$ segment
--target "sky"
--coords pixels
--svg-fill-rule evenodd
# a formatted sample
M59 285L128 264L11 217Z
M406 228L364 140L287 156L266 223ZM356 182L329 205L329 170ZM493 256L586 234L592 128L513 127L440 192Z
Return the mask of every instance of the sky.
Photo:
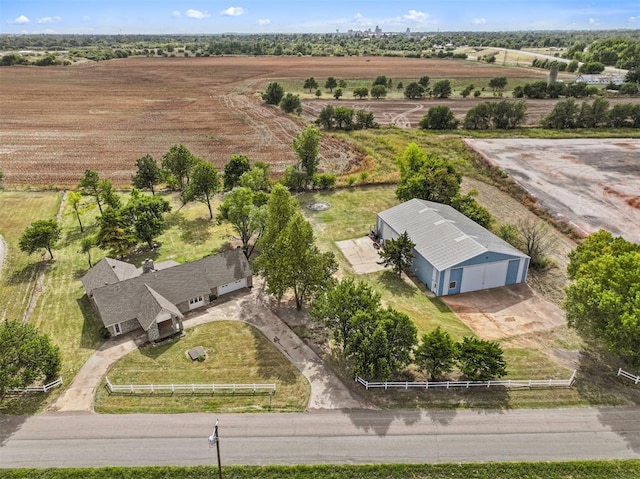
M414 32L457 31L579 30L606 29L640 29L640 0L411 0L203 0L0 0L0 33L149 34L283 33L326 33L373 29L378 26L385 32L404 32L408 28Z

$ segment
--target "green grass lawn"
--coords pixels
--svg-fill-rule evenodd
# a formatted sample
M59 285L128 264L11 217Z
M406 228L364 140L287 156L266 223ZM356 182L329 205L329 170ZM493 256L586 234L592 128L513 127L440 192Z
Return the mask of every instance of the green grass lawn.
M23 232L33 221L53 218L58 210L61 194L53 192L32 192L0 191L0 233L7 244L7 254L0 278L0 319L21 319L28 306L30 297L35 286L34 278L40 266L40 254L26 255L19 250L18 241Z
M114 384L186 384L275 383L278 391L270 398L269 394L244 392L232 393L219 393L175 394L165 393L109 394L103 386L97 393L95 407L97 412L116 413L150 412L155 413L175 413L205 411L238 412L251 411L301 411L307 406L310 389L308 382L283 354L257 329L245 323L229 321L211 323L188 329L185 338L157 346L146 346L129 354L114 365L108 373L110 381ZM195 346L203 346L207 353L207 358L202 362L190 360L185 353Z
M640 460L613 460L606 461L528 462L465 464L436 464L322 465L272 466L222 466L223 477L230 479L377 479L573 479L636 479L640 474ZM176 479L198 479L206 477L217 477L217 468L213 466L183 467L166 466L166 467L142 467L128 468L124 467L90 468L28 469L0 470L0 477L19 479L41 478L52 479L96 479L109 478L162 479L170 477Z

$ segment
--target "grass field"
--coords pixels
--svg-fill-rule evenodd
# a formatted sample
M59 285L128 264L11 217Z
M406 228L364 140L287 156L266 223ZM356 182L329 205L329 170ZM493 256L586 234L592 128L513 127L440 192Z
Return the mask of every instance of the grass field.
M406 479L603 479L635 479L640 476L640 460L618 460L612 461L525 462L511 463L411 465L324 465L302 466L222 466L223 477L230 479ZM214 466L198 467L97 468L57 469L23 469L0 471L0 478L25 479L96 479L111 478L158 479L170 477L176 479L199 479L205 477L215 477L218 471Z
M103 386L97 391L95 407L97 412L110 413L180 413L201 411L239 412L252 411L303 411L308 401L309 385L307 381L285 356L260 332L252 326L239 322L226 321L206 324L188 330L187 335L178 341L158 346L145 346L131 353L116 363L107 374L113 384L185 384L276 383L277 391L271 398L269 394L237 393L165 394L161 393L129 395L125 394L109 394ZM195 346L204 346L208 357L202 362L190 360L185 353Z

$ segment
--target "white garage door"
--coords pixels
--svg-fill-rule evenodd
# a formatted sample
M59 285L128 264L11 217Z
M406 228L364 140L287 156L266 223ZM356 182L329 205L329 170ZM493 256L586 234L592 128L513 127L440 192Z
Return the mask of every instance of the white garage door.
M463 268L461 287L460 293L497 287L505 285L508 266L508 261L503 262L489 263L480 265L468 266Z
M247 283L246 277L234 282L218 287L218 296L235 291L244 287L246 287Z

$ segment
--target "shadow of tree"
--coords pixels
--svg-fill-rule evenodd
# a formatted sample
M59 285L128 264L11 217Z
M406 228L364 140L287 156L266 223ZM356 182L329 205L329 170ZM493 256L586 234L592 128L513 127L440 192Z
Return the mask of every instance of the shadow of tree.
M379 275L379 280L385 290L395 296L404 296L409 297L414 295L415 291L412 286L406 283L402 278L390 271L386 270Z
M41 262L36 263L31 263L27 265L20 269L12 271L7 277L7 282L12 285L14 285L31 282L35 277L38 271L41 266Z
M365 432L373 432L378 436L383 437L387 435L391 426L394 421L402 421L405 425L409 426L417 423L421 420L422 414L419 410L411 411L377 411L355 410L345 410L344 414L349 418L353 425Z
M273 358L274 354L280 355L280 353L265 335L257 327L250 326L251 333L254 339L255 355L257 364L257 368L259 376L265 378L272 378L284 384L290 385L296 383L297 375L293 365L287 364L287 367L282 367L281 361L273 361L268 358Z
M205 243L210 237L210 228L216 223L204 218L186 219L180 213L180 217L176 224L179 226L181 232L180 234L181 240L190 245L199 245Z

